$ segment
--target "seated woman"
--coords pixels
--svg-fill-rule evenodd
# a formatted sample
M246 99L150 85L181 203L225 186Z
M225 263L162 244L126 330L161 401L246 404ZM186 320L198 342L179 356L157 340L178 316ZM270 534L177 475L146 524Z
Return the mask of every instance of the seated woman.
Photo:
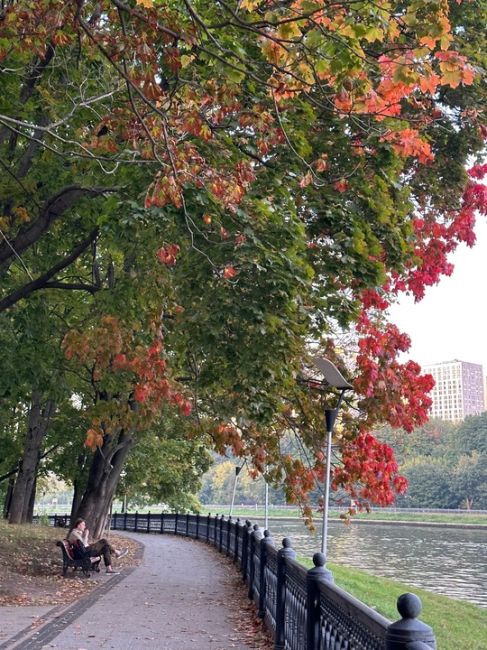
M73 546L73 551L76 558L103 556L104 561L106 568L106 572L112 574L116 573L112 567L112 555L118 558L124 557L127 553L129 549L118 550L111 546L105 538L103 538L93 543L89 544L89 531L83 518L77 518L73 527L68 535L68 540Z

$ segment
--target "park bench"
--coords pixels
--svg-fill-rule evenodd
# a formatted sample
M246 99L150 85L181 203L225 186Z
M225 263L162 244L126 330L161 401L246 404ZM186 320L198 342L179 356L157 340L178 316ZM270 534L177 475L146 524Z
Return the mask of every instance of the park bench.
M92 571L100 572L99 566L101 558L99 556L95 557L87 557L80 559L74 557L73 548L71 543L66 538L55 543L61 548L63 559L63 576L66 576L68 568L72 567L75 572L79 567L86 577L90 577L91 570Z

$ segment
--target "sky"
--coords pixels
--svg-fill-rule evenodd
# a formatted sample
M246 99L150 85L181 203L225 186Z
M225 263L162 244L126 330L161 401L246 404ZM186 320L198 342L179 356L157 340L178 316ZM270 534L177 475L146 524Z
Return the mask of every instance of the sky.
M448 258L455 266L452 276L442 278L437 286L427 288L424 299L416 304L412 298L405 297L389 310L390 318L400 329L410 335L412 344L408 354L400 358L402 362L408 357L423 365L456 359L463 361L481 364L485 376L487 373L487 218L478 216L476 228L477 242L472 249L463 244Z

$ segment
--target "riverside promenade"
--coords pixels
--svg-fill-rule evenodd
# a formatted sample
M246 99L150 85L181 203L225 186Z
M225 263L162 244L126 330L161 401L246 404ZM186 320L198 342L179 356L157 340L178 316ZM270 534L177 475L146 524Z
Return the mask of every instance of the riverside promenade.
M146 649L159 650L235 650L270 649L272 645L261 633L253 634L254 611L245 596L240 572L230 560L226 561L213 549L199 542L171 535L144 535L127 533L127 537L134 539L142 545L143 551L139 566L122 570L119 575L93 574L99 585L94 591L67 607L0 608L0 650L36 650L56 648L64 650L88 650L103 649L132 650Z

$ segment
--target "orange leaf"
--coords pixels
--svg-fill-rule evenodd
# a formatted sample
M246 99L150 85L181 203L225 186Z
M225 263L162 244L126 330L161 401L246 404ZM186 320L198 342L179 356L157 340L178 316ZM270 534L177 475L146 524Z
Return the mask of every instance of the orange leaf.
M226 266L223 271L223 277L226 279L230 279L234 277L238 274L238 271L232 266Z

